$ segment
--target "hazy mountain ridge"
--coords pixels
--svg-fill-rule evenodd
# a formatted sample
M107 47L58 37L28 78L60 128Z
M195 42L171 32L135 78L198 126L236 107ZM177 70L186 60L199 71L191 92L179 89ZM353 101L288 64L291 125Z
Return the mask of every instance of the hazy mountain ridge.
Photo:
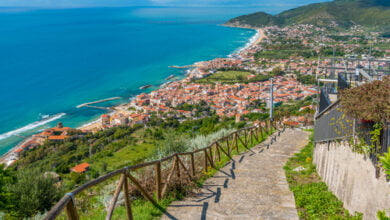
M259 12L247 15L240 16L230 20L225 24L235 26L246 26L257 27L273 25L284 26L294 24L312 24L320 26L330 25L328 24L336 23L343 28L347 28L356 24L382 31L390 29L390 0L336 0L332 2L328 2L311 4L286 11L276 15L271 15L264 12Z

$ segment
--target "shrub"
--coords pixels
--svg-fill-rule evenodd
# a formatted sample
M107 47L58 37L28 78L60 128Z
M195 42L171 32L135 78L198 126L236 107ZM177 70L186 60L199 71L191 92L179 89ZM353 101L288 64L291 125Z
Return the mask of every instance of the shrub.
M16 176L17 180L14 184L10 184L7 186L9 191L12 193L13 205L11 209L11 215L19 218L23 218L32 216L50 209L53 204L60 198L61 194L61 189L55 186L55 181L51 176L45 177L39 170L35 169L36 170L28 170L30 171L22 170L18 171Z
M386 121L390 121L390 77L388 76L381 81L377 80L363 85L355 88L343 90L341 93L341 104L346 113L351 116L359 119L372 120L370 121L380 122L384 124Z

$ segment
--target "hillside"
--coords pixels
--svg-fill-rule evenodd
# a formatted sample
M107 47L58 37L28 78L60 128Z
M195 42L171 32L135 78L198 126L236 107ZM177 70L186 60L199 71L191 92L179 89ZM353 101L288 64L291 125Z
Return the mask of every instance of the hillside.
M240 16L230 20L225 25L238 26L246 26L257 27L273 25L284 26L294 24L312 24L320 26L328 25L336 22L341 28L348 28L355 24L360 25L381 31L390 30L390 0L335 0L331 2L317 3L308 5L285 11L276 15L271 15L263 12L259 12L247 15Z

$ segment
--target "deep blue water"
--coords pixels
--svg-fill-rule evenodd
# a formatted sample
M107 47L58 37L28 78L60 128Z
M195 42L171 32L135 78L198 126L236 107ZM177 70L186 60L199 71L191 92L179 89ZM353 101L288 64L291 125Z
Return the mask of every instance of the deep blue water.
M99 117L105 111L86 108L77 109L76 106L85 102L117 96L124 99L104 104L111 105L127 101L131 97L141 92L138 88L146 84L160 85L170 74L183 75L182 71L168 68L169 65L188 65L197 61L226 56L244 45L254 35L254 31L250 30L223 27L218 25L230 18L252 9L220 9L146 8L94 8L96 9L0 10L0 99L1 103L0 114L0 154L4 153L22 139L11 134L29 135L62 121L67 126L78 127ZM60 119L50 121L48 115Z
M14 135L31 135L45 128L53 126L61 120L65 126L77 127L97 119L105 111L86 108L77 109L76 106L82 103L117 96L123 97L122 100L103 104L112 105L126 102L133 96L141 92L138 88L143 85L150 84L157 86L162 83L166 77L172 74L183 75L182 71L168 68L171 65L187 65L202 60L207 60L219 57L225 57L246 44L255 32L251 30L218 26L232 17L261 10L277 12L286 8L268 6L268 8L143 8L136 7L128 8L43 9L0 8L0 154L0 156L23 139Z

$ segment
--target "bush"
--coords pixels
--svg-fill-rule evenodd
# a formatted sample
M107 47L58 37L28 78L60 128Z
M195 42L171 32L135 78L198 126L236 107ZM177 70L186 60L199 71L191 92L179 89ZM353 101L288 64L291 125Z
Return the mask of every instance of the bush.
M12 172L8 169L4 169L4 164L0 164L0 211L3 210L5 210L11 206L11 194L8 190L6 186L8 185L6 184L12 184L14 181L14 177ZM0 218L1 220L1 215Z
M58 188L54 185L56 181L51 177L45 177L38 169L26 171L24 170L19 170L16 176L17 180L14 184L10 184L7 186L10 193L12 193L13 205L11 209L11 215L18 218L23 218L30 217L38 213L41 213L45 211L50 209L55 202L59 199L62 193L60 188Z
M390 76L386 76L381 82L377 80L363 85L355 88L343 90L341 93L341 104L346 113L351 116L358 119L363 119L378 122L385 124L386 121L390 121L390 110L389 112L390 104Z

